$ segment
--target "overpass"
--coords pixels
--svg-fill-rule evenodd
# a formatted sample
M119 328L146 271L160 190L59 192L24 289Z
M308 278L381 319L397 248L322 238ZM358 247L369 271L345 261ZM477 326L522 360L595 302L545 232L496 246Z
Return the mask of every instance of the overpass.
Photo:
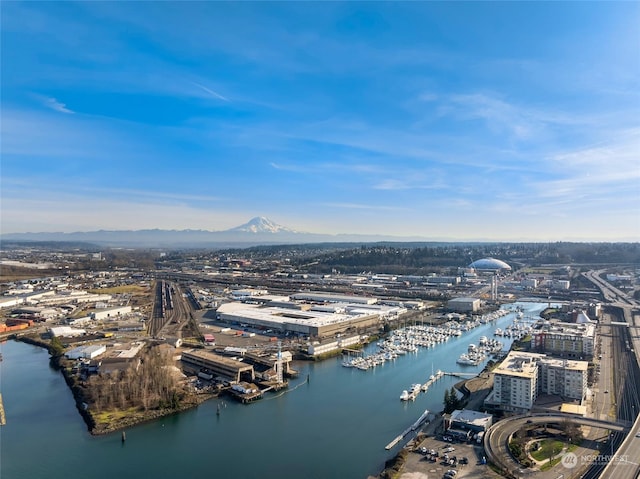
M484 449L489 461L503 471L504 475L512 478L521 477L525 474L535 474L533 470L521 471L522 467L512 456L508 447L509 440L515 432L530 425L560 423L567 421L577 425L595 427L612 431L623 432L629 430L630 425L626 423L614 422L565 414L536 414L527 416L516 416L502 420L494 424L486 433L483 440ZM515 471L520 471L517 477Z

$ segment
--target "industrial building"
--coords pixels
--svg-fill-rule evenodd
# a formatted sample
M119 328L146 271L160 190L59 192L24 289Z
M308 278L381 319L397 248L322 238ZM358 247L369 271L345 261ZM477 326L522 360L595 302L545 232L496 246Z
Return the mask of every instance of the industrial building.
M86 334L86 330L77 328L73 328L68 326L59 326L55 327L52 327L49 329L52 336L55 337L74 337L81 336Z
M334 294L315 292L305 292L301 293L297 293L290 296L292 300L313 302L320 303L340 303L363 304L375 304L378 302L377 298L348 295Z
M309 345L307 351L309 355L316 356L333 352L360 343L362 339L358 334L356 336L341 338L337 340L321 343L315 342Z
M463 313L470 312L477 312L480 308L481 304L481 300L477 298L465 297L460 297L452 299L447 302L447 308L452 311L457 312Z
M131 306L120 306L122 307L117 307L100 309L96 309L91 313L91 317L96 320L111 319L115 319L126 314L131 313L132 309Z
M264 330L276 330L282 333L292 333L312 337L318 339L326 338L346 333L357 333L365 329L381 327L385 319L394 318L407 310L398 306L390 306L374 304L378 301L374 298L364 298L368 300L356 303L342 303L336 301L352 298L339 295L324 295L325 299L330 296L335 302L324 302L315 304L287 302L287 304L267 305L236 303L229 303L221 305L217 311L218 317L221 321L248 326ZM319 298L315 295L295 295L291 297L303 296L308 299L312 296Z
M226 357L209 352L195 349L183 352L181 356L181 360L193 369L196 373L202 370L206 370L215 376L218 375L236 382L245 381L253 382L255 378L254 369L252 365Z
M75 348L65 353L65 356L69 359L93 359L97 357L106 352L106 345L92 345L90 346L83 346Z

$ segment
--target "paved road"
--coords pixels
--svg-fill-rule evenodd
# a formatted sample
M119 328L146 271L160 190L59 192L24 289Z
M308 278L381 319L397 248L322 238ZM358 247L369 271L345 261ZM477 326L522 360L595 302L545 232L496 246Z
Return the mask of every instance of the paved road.
M618 449L613 453L600 477L607 479L637 479L640 475L640 437L635 436L640 433L640 417L637 409L640 409L640 379L635 368L631 367L636 373L631 372L623 379L626 383L625 393L631 396L626 401L632 404L631 416L635 416L636 420L628 435ZM622 308L625 320L629 325L630 339L636 362L640 364L640 316L634 313L640 306L639 302L618 289L600 277L601 271L590 271L584 275L600 288L605 298L610 304ZM613 376L616 372L613 366L606 368L602 363L601 370L601 375L605 374L605 370L610 370ZM602 351L607 351L603 356L603 361L611 353L611 349L606 350L603 345ZM616 398L617 402L622 398Z
M640 477L640 437L636 437L640 432L640 416L637 416L635 423L630 432L613 456L604 470L601 477L607 479L635 479ZM637 360L640 353L640 339L637 333L637 328L633 327L631 333L631 339ZM626 378L628 382L632 381L636 384L628 384L629 387L636 386L633 389L637 394L640 378L631 376ZM635 397L636 403L640 402L640 398ZM633 412L637 415L637 410Z
M517 431L532 425L541 424L560 423L568 419L577 424L608 430L623 431L625 427L596 419L575 417L559 414L550 414L547 415L519 416L503 420L493 425L485 436L484 445L488 457L495 463L505 470L510 472L515 477L531 477L539 478L546 477L546 473L528 469L522 469L520 464L512 457L508 449L509 438Z

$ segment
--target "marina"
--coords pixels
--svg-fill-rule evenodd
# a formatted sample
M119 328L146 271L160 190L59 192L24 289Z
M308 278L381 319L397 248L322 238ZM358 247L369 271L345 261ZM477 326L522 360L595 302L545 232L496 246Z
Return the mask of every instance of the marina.
M2 473L8 477L32 477L67 478L69 470L91 470L94 479L108 479L122 473L120 464L127 463L127 475L166 477L177 475L210 475L212 460L216 465L216 475L241 479L255 477L255 468L243 469L247 456L236 445L248 439L247 433L262 446L251 450L251 461L260 465L260 477L286 477L292 472L287 461L274 459L284 450L297 458L296 475L312 479L331 477L360 478L378 474L385 464L410 437L411 427L425 410L441 411L443 394L462 378L476 375L483 366L457 366L456 359L467 350L470 343L479 345L481 336L491 337L496 327L506 328L516 316L514 312L486 322L430 347L419 347L417 352L405 354L367 371L343 367L341 357L318 362L297 362L298 377L292 379L290 387L247 406L234 401L227 402L218 415L218 401L209 401L192 410L126 429L126 446L122 444L121 433L91 438L76 407L73 397L60 373L49 368L49 353L37 347L12 341L2 345L2 391L8 421L2 430ZM442 371L440 379L434 381L412 401L398 401L399 392L415 383L428 384L431 373L436 376L437 368ZM525 305L525 316L533 316L547 304L529 303ZM37 461L29 459L32 449L49 451ZM374 343L364 348L363 356L379 352L379 346ZM407 433L388 449L384 446L408 428ZM291 440L302 432L312 440L306 441ZM512 338L499 339L508 350ZM57 441L50 441L50 430L56 430ZM26 440L31 445L30 450L22 447ZM336 432L340 432L341 440L335 441Z
M462 322L451 320L439 326L413 325L399 328L391 332L389 337L376 343L376 350L367 354L360 354L353 356L346 354L342 362L342 367L351 367L365 371L381 365L388 361L393 361L399 357L416 353L421 349L428 349L447 342L452 338L460 338L466 333L482 325L490 324L510 313L508 309L500 309L484 315L474 315L469 319ZM492 342L490 348L485 341L484 349L490 349L493 353L498 343L502 350L502 343Z
M462 353L456 362L457 364L464 365L477 366L490 356L500 355L503 350L503 343L494 339L489 339L485 336L482 336L477 347L474 343L469 344L468 349L466 353Z

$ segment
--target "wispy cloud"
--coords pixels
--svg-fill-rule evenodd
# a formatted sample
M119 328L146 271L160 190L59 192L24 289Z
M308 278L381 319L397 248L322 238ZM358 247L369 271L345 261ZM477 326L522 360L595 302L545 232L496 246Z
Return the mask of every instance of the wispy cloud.
M507 131L518 139L527 139L531 138L536 130L540 128L539 122L530 113L523 109L517 107L501 99L484 94L475 93L473 94L463 94L453 95L450 99L456 110L463 118L478 119L484 120L490 129L497 132L502 132Z
M268 163L272 168L277 170L284 171L300 173L309 173L317 170L317 165L304 165L289 163L277 163L272 161Z
M373 189L394 191L405 190L438 190L452 187L443 178L442 173L433 169L419 171L412 168L402 168L395 170L388 175L386 175L373 185Z
M75 113L75 112L67 108L65 104L59 101L52 97L44 97L43 100L45 106L55 111L62 113L71 114Z
M411 208L392 206L388 206L371 204L353 203L320 203L320 206L334 208L356 210L362 210L385 211L411 211Z
M567 151L557 153L548 159L559 169L568 170L574 170L580 173L597 173L597 176L611 174L615 176L622 174L628 174L634 177L640 173L640 127L616 132L607 132L607 139L598 143Z
M231 101L226 97L207 87L199 83L195 82L191 82L193 85L199 88L213 97L217 99L222 100L226 102L227 102Z

